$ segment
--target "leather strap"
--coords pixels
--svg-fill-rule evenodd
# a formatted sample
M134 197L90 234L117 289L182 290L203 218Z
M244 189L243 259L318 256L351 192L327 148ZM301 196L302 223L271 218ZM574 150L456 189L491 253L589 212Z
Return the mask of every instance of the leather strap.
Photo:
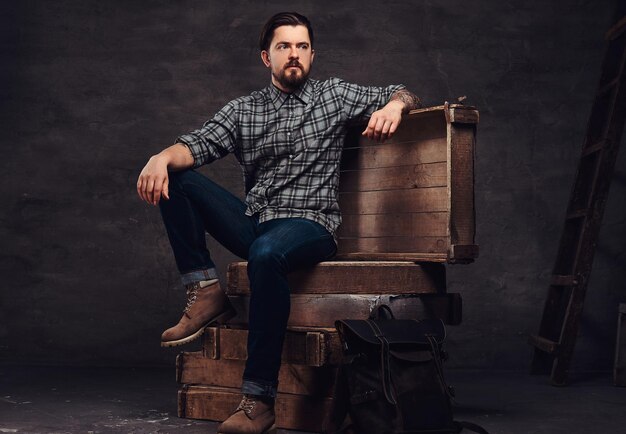
M383 385L383 389L385 397L390 404L397 405L397 400L391 377L389 343L384 334L373 320L367 320L368 325L371 327L382 346L381 351L381 374Z

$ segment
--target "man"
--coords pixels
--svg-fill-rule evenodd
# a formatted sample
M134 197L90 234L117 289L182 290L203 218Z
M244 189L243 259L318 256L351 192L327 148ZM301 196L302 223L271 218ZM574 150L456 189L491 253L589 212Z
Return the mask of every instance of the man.
M271 72L271 85L262 90L231 101L200 129L179 137L176 144L151 157L139 176L136 190L144 201L159 206L188 298L181 321L162 335L162 346L180 345L199 337L208 324L226 322L235 312L220 287L214 265L205 244L205 231L235 254L248 260L248 272L251 288L249 319L248 352L242 387L243 398L238 408L218 429L218 433L264 433L275 429L274 402L283 341L290 309L290 293L286 277L289 272L332 258L336 251L335 231L341 222L337 201L338 169L344 136L349 122L370 117L363 135L381 141L391 137L400 123L402 114L418 106L420 100L400 85L383 88L357 86L338 79L320 81L308 79L314 57L312 28L307 18L296 13L280 13L270 18L261 32L260 45L262 61ZM192 169L220 158L230 153L236 156L244 171L246 198L244 202Z

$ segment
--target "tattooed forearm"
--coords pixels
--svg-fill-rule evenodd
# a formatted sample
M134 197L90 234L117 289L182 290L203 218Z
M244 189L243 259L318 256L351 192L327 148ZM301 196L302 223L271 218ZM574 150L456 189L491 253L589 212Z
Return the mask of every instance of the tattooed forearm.
M419 98L414 94L406 89L402 89L397 91L391 96L390 101L395 101L393 100L401 101L404 105L403 113L407 113L411 110L421 107L421 103Z

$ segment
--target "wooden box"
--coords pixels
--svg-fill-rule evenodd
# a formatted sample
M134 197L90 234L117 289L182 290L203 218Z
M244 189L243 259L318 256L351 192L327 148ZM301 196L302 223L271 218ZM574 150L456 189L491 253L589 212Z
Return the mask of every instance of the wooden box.
M240 388L245 365L245 360L210 359L202 356L202 352L183 352L178 355L176 360L177 374L177 381L182 384L196 384L235 388ZM278 392L321 397L331 396L337 368L329 366L323 367L314 367L290 364L283 361L279 373L279 379Z
M446 103L445 105L416 110L405 116L393 138L381 144L362 137L360 128L352 130L346 139L340 171L339 201L343 222L338 231L339 259L382 260L387 259L444 262L471 262L478 255L478 248L475 244L474 187L474 154L476 127L479 117L476 108Z
M318 264L312 268L289 275L291 293L291 311L287 326L293 328L333 328L336 320L350 318L367 318L372 310L382 303L390 306L398 318L440 318L448 324L459 324L461 320L461 299L459 294L448 294L445 290L445 268L444 264L430 263L416 264L411 262L389 261L390 262L368 261L355 262L328 261ZM227 293L238 315L230 320L229 324L242 328L247 325L250 289L247 273L247 262L230 263L228 274Z
M191 385L185 384L178 390L178 416L182 418L203 419L218 421L223 421L234 411L241 399L240 389L215 386ZM332 398L290 394L286 393L277 393L275 408L276 416L276 423L279 428L315 432L321 432L324 418L332 406Z
M328 365L338 365L341 361L342 354L341 341L335 328L312 328L304 330L289 329L286 334L281 359L283 363L316 367ZM204 332L202 340L203 356L210 359L219 359L245 361L247 357L247 342L248 330L222 327L207 327Z

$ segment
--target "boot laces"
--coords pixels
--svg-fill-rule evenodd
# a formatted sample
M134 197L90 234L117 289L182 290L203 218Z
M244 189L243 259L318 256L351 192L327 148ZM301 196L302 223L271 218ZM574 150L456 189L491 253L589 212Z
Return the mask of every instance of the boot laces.
M251 413L254 408L256 404L256 400L255 399L248 396L244 396L237 409L238 410L242 410L248 415Z
M196 282L188 286L186 291L187 295L187 302L186 306L183 311L184 313L188 313L188 312L191 308L195 302L197 298L197 294L200 287L199 283Z

